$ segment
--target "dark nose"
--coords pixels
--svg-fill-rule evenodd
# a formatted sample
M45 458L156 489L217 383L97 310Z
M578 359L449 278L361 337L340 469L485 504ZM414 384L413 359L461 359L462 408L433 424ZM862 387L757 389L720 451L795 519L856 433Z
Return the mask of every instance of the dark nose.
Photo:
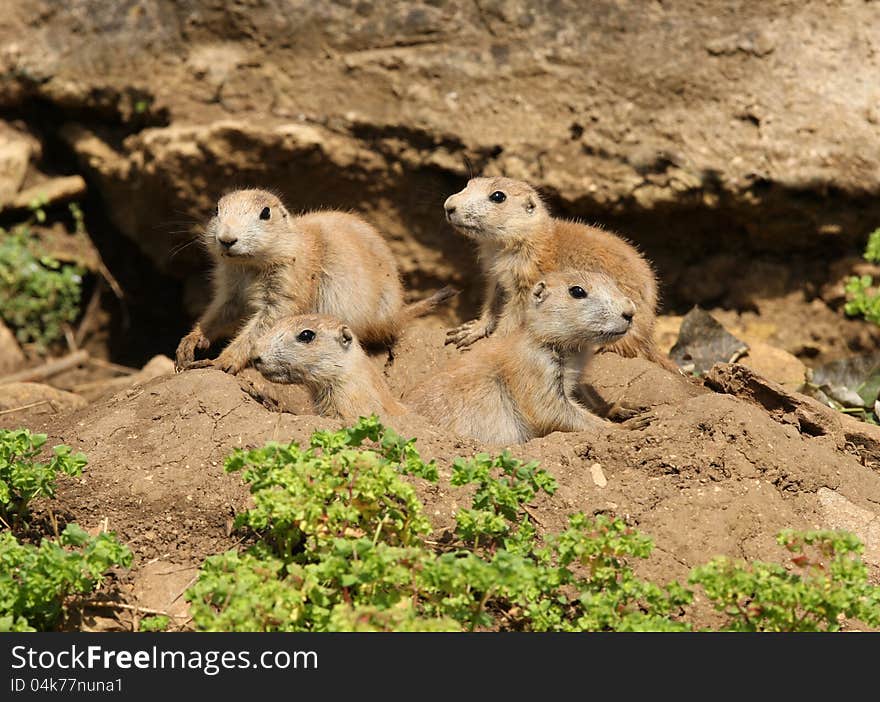
M257 356L252 359L253 366L257 366L261 365L263 361L262 360L261 356Z
M237 237L236 239L226 240L221 239L219 240L222 245L227 249L231 248L236 242L237 244Z
M456 210L455 206L450 205L446 205L445 208L446 213L447 217L452 215L455 211Z
M632 321L634 316L634 312L624 312L620 315L629 323L633 322Z

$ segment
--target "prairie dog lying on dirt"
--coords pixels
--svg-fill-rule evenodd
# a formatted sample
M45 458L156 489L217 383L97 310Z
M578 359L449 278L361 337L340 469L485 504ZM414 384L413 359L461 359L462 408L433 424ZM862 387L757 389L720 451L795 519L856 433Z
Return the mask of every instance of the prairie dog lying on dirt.
M257 340L254 347L253 366L268 380L279 383L303 383L309 391L316 411L320 415L352 420L375 413L382 417L406 414L407 410L393 396L382 375L370 361L350 328L336 319L321 315L300 315L283 319Z
M506 336L494 337L480 344L404 395L404 402L414 411L459 434L492 444L519 443L557 431L574 431L609 425L572 399L572 393L595 346L621 340L631 330L635 306L606 275L589 272L552 272L532 287L523 325Z
M364 343L392 343L403 325L410 319L426 313L457 292L447 287L422 301L404 307L402 287L393 255L379 233L357 215L334 211L323 211L293 217L275 195L260 189L237 190L221 198L205 232L205 241L215 263L212 301L190 333L181 340L176 353L176 368L212 365L234 374L243 368L251 357L253 342L281 316L313 312L331 315L344 321ZM205 349L217 339L235 337L215 361L193 363L195 349Z
M533 286L549 272L561 270L593 270L607 275L636 306L631 332L607 348L628 357L641 356L676 371L675 364L657 350L653 340L658 292L656 279L650 265L631 244L610 232L580 223L553 218L535 190L525 182L500 177L471 179L463 190L449 197L444 204L447 219L456 230L478 243L480 260L486 279L486 295L481 316L449 332L448 342L463 348L493 333L506 335L523 323L528 309Z

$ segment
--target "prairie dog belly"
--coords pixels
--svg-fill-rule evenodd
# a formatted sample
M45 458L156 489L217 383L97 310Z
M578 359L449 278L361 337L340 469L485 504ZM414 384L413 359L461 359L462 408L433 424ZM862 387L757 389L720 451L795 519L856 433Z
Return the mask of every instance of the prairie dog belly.
M344 320L361 340L368 343L394 336L394 323L403 306L403 293L394 259L388 246L374 228L358 217L344 213L316 213L308 216L308 224L316 228L321 240L322 252L316 306L318 312Z

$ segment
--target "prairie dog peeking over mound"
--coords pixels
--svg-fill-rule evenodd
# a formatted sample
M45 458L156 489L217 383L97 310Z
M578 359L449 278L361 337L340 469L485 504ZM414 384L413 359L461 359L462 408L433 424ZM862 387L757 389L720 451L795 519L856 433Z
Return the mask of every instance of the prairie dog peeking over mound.
M621 340L631 329L636 307L608 277L596 272L553 272L532 286L523 326L502 337L494 337L480 344L404 395L404 402L414 411L459 434L491 444L521 443L557 431L577 431L609 425L572 399L572 392L596 346Z
M457 292L447 287L419 303L404 306L402 287L393 255L378 231L355 214L333 211L321 211L293 217L275 195L264 190L248 189L231 192L220 199L216 212L207 225L204 241L215 263L212 301L190 333L181 340L176 353L177 369L200 365L213 365L234 374L243 368L250 358L254 341L284 315L312 312L330 315L343 320L364 343L392 343L403 325L414 317L430 312L435 306ZM193 362L196 349L205 349L216 340L235 337L214 362Z
M321 415L351 420L374 413L382 417L406 414L408 410L395 399L381 374L370 361L350 328L338 320L324 315L301 315L284 318L255 342L253 365L267 380L279 383L300 383L305 385L311 396L316 412Z
M478 243L480 260L486 279L486 295L481 316L449 332L448 341L462 348L493 334L506 335L522 324L526 316L533 286L551 271L570 270L595 271L607 275L635 305L632 330L623 338L606 347L627 357L640 356L676 371L675 364L656 349L653 339L658 294L656 278L649 263L631 244L616 235L593 226L553 218L533 187L522 181L498 177L471 179L463 190L449 197L444 204L447 219L457 231Z

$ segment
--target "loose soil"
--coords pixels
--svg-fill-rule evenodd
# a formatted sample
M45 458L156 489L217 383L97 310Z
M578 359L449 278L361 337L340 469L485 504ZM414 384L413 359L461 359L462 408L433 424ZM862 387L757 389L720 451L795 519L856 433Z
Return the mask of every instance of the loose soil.
M846 527L865 539L873 578L880 576L880 530L875 519L880 499L880 430L825 414L822 407L754 375L727 381L722 393L644 361L602 354L593 363L586 380L606 403L619 402L641 408L651 420L644 429L629 430L613 424L598 432L557 433L510 449L521 458L538 460L560 483L556 496L537 498L530 508L542 530L559 530L571 512L616 514L656 540L654 555L637 568L642 575L661 581L687 578L688 569L718 555L755 559L784 559L773 538L783 528ZM87 454L90 462L82 479L63 479L52 510L62 521L73 520L90 529L110 529L132 548L136 558L131 571L117 573L112 597L129 605L171 612L186 627L186 607L182 595L205 557L239 545L246 536L232 530L233 516L248 506L248 493L239 475L223 472L224 459L235 448L254 448L269 440L305 442L315 429L339 427L339 422L311 416L301 388L271 388L248 372L237 378L211 369L158 376L82 408L52 416L34 414L27 424L50 435L50 443L66 443ZM393 423L399 433L417 437L422 456L437 459L442 472L439 485L416 485L439 536L453 527L453 512L467 503L468 493L447 483L453 458L501 449L451 435L413 415ZM436 319L419 320L401 341L391 367L382 355L375 358L396 390L420 379L454 351L442 345L444 325ZM132 610L86 610L80 626L103 629L132 627ZM696 624L712 624L714 614L699 601L694 614Z

